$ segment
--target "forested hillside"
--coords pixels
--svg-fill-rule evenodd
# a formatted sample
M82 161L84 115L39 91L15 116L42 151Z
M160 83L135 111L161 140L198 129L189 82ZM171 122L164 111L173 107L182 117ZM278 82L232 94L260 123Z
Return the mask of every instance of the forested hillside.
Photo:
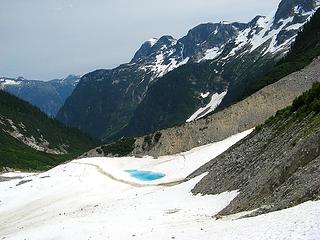
M60 163L64 160L70 159L78 155L94 146L96 142L86 135L82 133L77 129L67 128L57 121L48 117L48 116L32 105L10 94L0 90L0 167L8 167L28 169L47 169Z

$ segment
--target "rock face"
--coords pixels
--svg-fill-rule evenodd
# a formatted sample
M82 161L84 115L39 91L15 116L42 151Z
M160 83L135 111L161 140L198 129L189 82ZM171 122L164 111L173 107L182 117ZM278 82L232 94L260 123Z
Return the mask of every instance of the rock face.
M213 114L203 119L176 127L171 128L158 131L156 133L136 138L131 155L141 156L144 155L158 156L176 153L186 151L198 146L222 140L232 135L260 125L279 110L290 105L295 98L311 87L313 83L319 80L320 64L320 59L316 59L308 66L302 70L289 75L277 82L266 87L249 97L223 110ZM94 150L89 153L95 155L97 150Z
M80 76L70 75L63 79L57 79L49 81L27 80L21 77L16 79L6 78L0 78L0 88L26 101L39 108L49 116L51 117L55 117L57 113L64 103L66 99L70 96L80 79Z
M257 210L250 215L259 214L291 207L306 201L320 199L320 180L319 176L320 170L320 115L312 112L301 120L293 117L285 118L276 121L271 120L260 129L255 131L245 139L221 155L202 167L190 176L190 178L205 172L209 172L195 187L192 191L195 194L199 193L204 194L216 194L232 190L239 190L240 194L223 210L219 214L226 215L246 211Z
M283 56L288 50L299 30L315 11L318 6L318 0L282 1L276 13L268 17L258 16L248 23L214 23L202 24L190 30L186 36L177 40L170 36L164 36L159 39L152 39L144 43L130 62L111 70L99 70L86 74L57 115L57 119L70 126L76 127L94 136L107 140L150 132L162 127L166 127L185 122L196 110L208 103L214 94L220 94L227 90L227 94L222 103L225 106L242 97L245 91L238 90L246 83L262 75L272 67L277 59ZM200 95L209 92L209 98L203 99ZM157 100L162 90L166 92Z

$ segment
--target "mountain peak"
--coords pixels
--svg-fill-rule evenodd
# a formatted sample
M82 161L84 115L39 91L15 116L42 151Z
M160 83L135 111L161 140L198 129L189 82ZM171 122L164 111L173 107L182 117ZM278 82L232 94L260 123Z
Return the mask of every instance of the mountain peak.
M68 76L60 80L63 81L69 81L67 80L72 81L76 81L80 79L80 76L78 75L73 74L69 74Z
M88 133L103 139L109 139L117 136L126 128L135 133L140 130L152 129L156 126L166 127L173 122L186 121L196 110L205 106L200 94L208 92L213 96L227 90L229 90L221 107L227 105L246 94L242 87L247 85L247 80L252 82L256 78L255 73L261 74L269 68L289 50L298 32L316 10L312 7L319 1L311 0L283 0L278 9L266 17L256 16L250 23L233 22L207 23L201 24L189 30L187 34L177 41L171 36L164 36L157 39L151 39L143 43L129 64L124 64L114 69L97 71L85 75L75 91L58 114L58 118L63 122L80 128ZM193 95L177 93L176 89L187 89L186 81L193 90ZM151 90L160 88L153 96ZM159 103L159 108L149 107ZM275 13L277 13L279 21L275 21ZM182 114L171 114L180 110ZM86 101L80 101L85 95ZM209 63L196 64L205 61ZM177 69L187 63L187 66ZM194 112L189 111L194 108ZM150 114L145 113L150 110ZM93 123L88 125L88 121ZM174 80L177 85L173 84Z
M318 0L282 0L279 5L277 11L275 15L275 22L277 22L282 19L286 19L295 15L295 14L299 14L304 15L309 12L314 11L319 5L320 1Z
M151 50L153 46L156 42L157 41L153 41L147 40L149 41L144 42L135 54L130 63L132 63L138 61L138 60L143 58L147 56L153 52Z
M142 45L136 53L130 63L134 63L139 62L143 59L145 59L156 53L173 46L176 45L177 41L176 39L169 35L166 35L159 38L152 38L143 43Z
M176 44L177 40L170 35L164 35L166 36L162 36L155 44L154 47L164 47L162 46L168 47Z
M158 38L152 38L148 40L144 43L151 45L149 46L151 47L156 44L156 43L158 40Z

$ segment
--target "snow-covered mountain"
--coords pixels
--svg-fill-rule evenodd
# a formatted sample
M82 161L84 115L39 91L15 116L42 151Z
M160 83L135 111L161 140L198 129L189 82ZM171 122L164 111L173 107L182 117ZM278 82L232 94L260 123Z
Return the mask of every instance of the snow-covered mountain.
M67 97L69 97L76 86L80 80L80 76L73 75L69 75L68 77L61 79L56 79L48 81L28 80L22 77L16 78L10 78L0 77L0 88L30 103L39 108L49 116L53 118L64 103Z
M65 124L79 128L88 133L103 139L108 139L127 127L129 122L137 122L143 125L148 119L144 119L145 115L152 115L156 112L161 113L161 119L173 118L177 119L169 124L180 124L188 120L200 118L213 111L218 107L218 102L227 105L240 99L245 95L246 84L267 72L284 54L288 52L298 32L313 14L319 6L319 0L281 0L278 9L268 16L258 16L248 23L232 23L226 22L202 24L190 30L187 35L178 40L168 36L146 41L136 53L130 63L124 64L112 70L99 70L86 74L81 80L76 89L59 112L57 118ZM214 103L214 97L225 92L224 98ZM141 133L129 130L129 135ZM162 126L156 124L151 128L156 129ZM193 117L201 108L205 110ZM180 106L175 104L178 102L184 103ZM208 93L206 98L200 97ZM140 110L136 111L138 105ZM149 108L149 113L145 108Z
M139 69L148 72L152 72L153 75L150 80L151 81L162 76L180 66L188 62L188 58L184 58L184 45L176 40L171 36L164 36L159 39L154 38L146 41L136 53L130 63L133 64L137 64L141 65Z
M296 36L297 32L301 28L320 5L320 1L316 0L298 1L286 0L281 2L277 11L273 12L268 16L258 16L248 23L229 22L223 21L219 23L212 23L202 24L190 30L186 36L180 39L175 39L171 36L164 36L159 39L154 38L146 41L136 53L131 62L133 64L141 64L146 65L141 69L150 70L155 73L156 78L162 76L172 70L188 62L200 62L208 60L219 59L222 64L236 55L240 57L241 55L259 48L261 51L262 55L269 53L284 53L288 51Z

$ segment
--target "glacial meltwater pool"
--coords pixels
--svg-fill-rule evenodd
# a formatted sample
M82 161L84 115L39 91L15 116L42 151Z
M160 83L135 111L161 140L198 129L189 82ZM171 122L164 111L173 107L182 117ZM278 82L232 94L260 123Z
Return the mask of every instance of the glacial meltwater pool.
M159 179L164 177L166 175L164 174L159 172L145 171L143 171L134 169L132 170L126 170L130 175L130 176L142 181L151 181Z

